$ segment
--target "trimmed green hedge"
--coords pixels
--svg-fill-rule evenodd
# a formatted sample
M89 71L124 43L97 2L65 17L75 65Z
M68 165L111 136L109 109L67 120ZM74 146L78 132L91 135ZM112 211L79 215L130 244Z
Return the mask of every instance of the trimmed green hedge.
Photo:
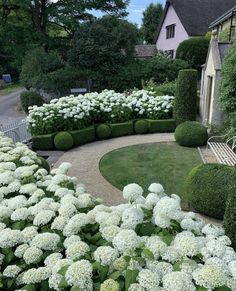
M35 105L39 106L43 105L44 101L41 95L36 92L32 91L23 91L20 96L21 106L24 112L27 113L28 113L29 110L28 109L29 106L33 106Z
M81 130L77 130L66 132L72 136L73 140L73 145L69 147L76 146L85 144L96 140L96 136L99 139L103 139L111 137L115 137L131 135L136 133L141 134L151 132L151 133L164 132L174 132L176 127L176 123L174 119L170 119L166 120L136 120L135 124L131 121L123 123L110 124L100 124L95 129L95 126L91 126ZM33 148L37 150L51 150L55 149L54 137L57 133L52 134L36 136L32 137L33 143ZM64 147L63 142L61 146L59 146L61 150L67 150L61 148Z
M134 125L134 129L135 133L139 134L143 134L148 133L149 129L149 122L146 120L137 120Z
M173 119L169 119L165 120L149 120L149 131L152 133L159 133L170 132L174 132L176 128L176 121Z
M185 121L192 121L196 120L197 108L197 72L196 70L192 70L188 69L190 70L181 70L179 73L177 81L175 99L174 109L174 113L177 124L179 124Z
M177 143L182 146L191 147L202 146L206 144L207 142L208 137L207 128L200 123L195 121L187 121L183 123L182 123L176 128L175 133L175 138Z
M232 167L220 164L204 164L197 167L193 168L187 177L185 181L184 188L184 194L189 201L191 205L196 211L201 213L218 219L222 219L224 215L226 202L228 196L232 190L232 187L234 176L233 168Z
M54 139L54 142L56 149L61 150L68 150L72 148L74 144L73 138L71 134L68 132L58 132Z
M225 212L224 217L224 228L227 236L231 239L232 243L232 245L236 250L236 182L235 184L236 178L236 168L235 166L234 175L234 182L232 186L229 190L228 198L227 199Z
M96 129L96 135L98 139L106 139L110 137L111 135L111 130L110 125L106 124L101 124L97 126Z
M128 121L130 122L121 123L111 124L110 126L112 131L112 135L113 137L117 137L131 135L134 133L133 121Z
M54 138L56 134L57 133L52 133L54 134L51 134L35 136L32 137L33 148L37 150L53 150L54 148Z
M95 130L94 126L93 126L80 130L70 131L70 133L72 136L74 141L74 145L76 146L81 145L94 141L96 138L95 134Z

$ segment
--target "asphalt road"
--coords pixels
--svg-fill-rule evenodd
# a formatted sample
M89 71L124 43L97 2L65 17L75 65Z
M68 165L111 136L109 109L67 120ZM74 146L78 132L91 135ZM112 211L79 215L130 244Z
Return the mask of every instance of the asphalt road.
M0 96L0 124L5 125L6 125L15 121L17 121L21 120L25 118L25 114L21 112L17 112L17 105L19 104L20 100L20 93L26 89L22 89L18 91L4 96Z

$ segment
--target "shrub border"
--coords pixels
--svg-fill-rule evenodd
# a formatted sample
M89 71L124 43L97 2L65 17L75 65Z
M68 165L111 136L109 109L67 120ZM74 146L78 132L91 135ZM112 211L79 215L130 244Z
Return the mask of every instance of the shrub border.
M129 122L109 124L111 128L112 133L110 138L118 137L137 134L134 129L134 125L136 121L143 120L148 120L148 133L163 133L174 132L176 128L176 123L175 119L156 120L144 119L136 119L138 120L127 121ZM67 131L72 135L74 142L74 147L92 142L98 140L102 140L97 137L96 136L95 132L97 125L93 125L95 126L90 126L84 129L79 130ZM54 143L54 138L57 133L53 133L51 134L32 136L33 145L34 150L56 150ZM50 141L50 149L46 146L44 149L45 137ZM77 135L81 134L82 136Z

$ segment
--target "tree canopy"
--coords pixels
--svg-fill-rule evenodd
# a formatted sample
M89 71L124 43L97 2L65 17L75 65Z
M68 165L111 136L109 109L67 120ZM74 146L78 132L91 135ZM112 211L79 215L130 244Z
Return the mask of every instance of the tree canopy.
M143 13L143 21L142 28L144 39L146 42L151 44L154 43L154 39L157 28L160 22L161 17L163 12L163 8L161 4L158 3L156 4L151 3L146 9Z

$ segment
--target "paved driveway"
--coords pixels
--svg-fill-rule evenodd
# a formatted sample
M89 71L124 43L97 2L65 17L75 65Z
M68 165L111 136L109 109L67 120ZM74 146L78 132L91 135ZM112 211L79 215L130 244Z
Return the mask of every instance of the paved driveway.
M21 89L21 90L9 94L4 96L0 96L0 124L6 125L7 124L25 118L25 114L21 112L17 112L16 109L20 101L20 94L26 89Z

